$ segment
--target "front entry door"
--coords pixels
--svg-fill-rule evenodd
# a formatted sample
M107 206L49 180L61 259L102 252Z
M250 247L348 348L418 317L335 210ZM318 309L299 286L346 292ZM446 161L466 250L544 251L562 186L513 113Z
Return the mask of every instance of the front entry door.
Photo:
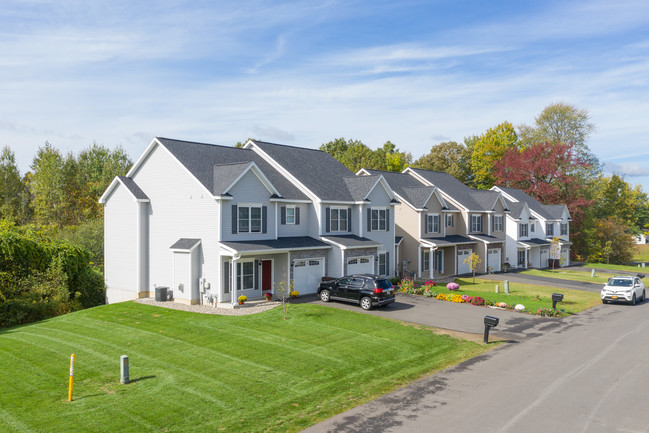
M263 260L261 263L261 270L262 268L261 277L261 288L264 292L272 290L272 260Z

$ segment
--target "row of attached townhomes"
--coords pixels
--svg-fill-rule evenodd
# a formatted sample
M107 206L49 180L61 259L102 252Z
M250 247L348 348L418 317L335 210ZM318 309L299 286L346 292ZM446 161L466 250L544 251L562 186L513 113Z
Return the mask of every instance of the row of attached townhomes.
M561 235L560 251L565 265L569 257L568 224L571 218L565 206L545 206L520 190L496 187L489 191L471 189L446 173L409 168L400 173L361 169L356 175L324 151L249 140L242 149L156 137L126 175L115 178L101 198L105 213L105 278L107 303L111 303L151 296L156 287L169 287L176 302L192 304L234 305L241 294L253 299L291 280L301 294L315 293L322 276L337 277L358 273L434 278L470 273L465 260L473 251L482 258L478 272L500 271L506 262L512 267L547 267L550 255L550 238Z

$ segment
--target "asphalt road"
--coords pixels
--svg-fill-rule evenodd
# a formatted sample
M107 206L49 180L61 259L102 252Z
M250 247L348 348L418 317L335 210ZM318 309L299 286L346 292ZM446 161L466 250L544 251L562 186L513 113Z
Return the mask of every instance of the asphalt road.
M540 432L649 432L648 390L649 380L646 369L649 358L649 301L635 306L619 305L601 305L580 314L559 320L538 320L528 316L503 311L506 321L523 318L517 325L505 326L515 338L491 351L309 428L305 432ZM458 305L471 311L495 311ZM432 302L445 307L452 303ZM389 309L376 311L388 315ZM423 307L414 305L406 311Z

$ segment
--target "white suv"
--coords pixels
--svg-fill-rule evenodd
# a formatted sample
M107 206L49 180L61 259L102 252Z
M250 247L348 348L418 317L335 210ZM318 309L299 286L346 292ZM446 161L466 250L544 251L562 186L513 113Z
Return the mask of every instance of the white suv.
M601 291L601 297L602 303L606 304L610 302L626 302L632 305L645 300L645 287L641 280L644 276L643 274L639 274L636 276L617 276L610 278L608 282Z

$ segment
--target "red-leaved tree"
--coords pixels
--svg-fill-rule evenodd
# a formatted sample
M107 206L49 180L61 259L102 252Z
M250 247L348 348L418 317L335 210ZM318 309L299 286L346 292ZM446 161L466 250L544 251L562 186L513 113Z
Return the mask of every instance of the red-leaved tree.
M572 145L564 143L545 142L534 144L523 149L509 149L500 160L494 163L496 184L523 190L544 204L566 204L576 225L579 226L584 216L583 207L590 205L591 201L585 198L585 189L578 174L585 168L592 166L576 153Z

